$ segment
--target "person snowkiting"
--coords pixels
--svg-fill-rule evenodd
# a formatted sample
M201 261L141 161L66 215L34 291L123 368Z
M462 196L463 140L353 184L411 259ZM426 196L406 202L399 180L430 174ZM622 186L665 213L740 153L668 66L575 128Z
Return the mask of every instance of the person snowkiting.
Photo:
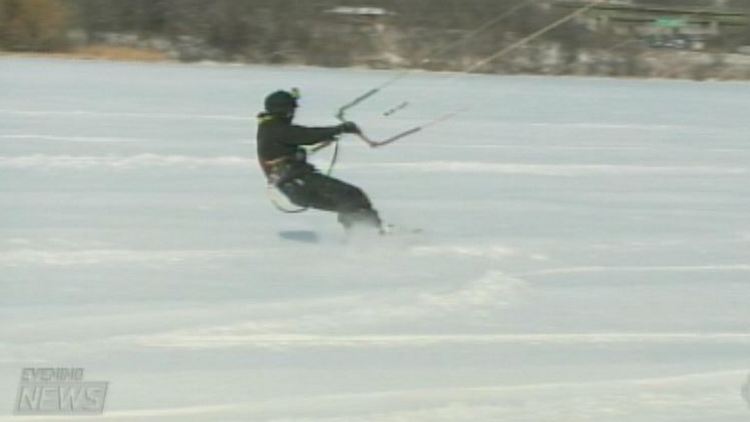
M368 226L383 232L382 222L368 197L360 188L323 174L307 161L307 152L304 147L339 141L338 137L343 134L361 134L359 127L354 122L345 122L336 126L320 127L308 127L292 124L298 104L299 91L293 89L290 91L278 90L265 97L264 106L265 110L258 115L257 152L261 167L269 182L279 189L291 202L300 207L336 212L339 221L347 231L356 226Z

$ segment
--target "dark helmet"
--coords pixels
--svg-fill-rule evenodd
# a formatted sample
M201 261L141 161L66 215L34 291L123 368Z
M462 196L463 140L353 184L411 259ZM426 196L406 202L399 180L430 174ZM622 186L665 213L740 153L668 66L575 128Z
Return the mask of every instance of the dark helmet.
M297 101L298 95L294 89L290 92L279 90L267 96L265 100L265 108L267 113L274 114L287 115L292 114L298 105Z

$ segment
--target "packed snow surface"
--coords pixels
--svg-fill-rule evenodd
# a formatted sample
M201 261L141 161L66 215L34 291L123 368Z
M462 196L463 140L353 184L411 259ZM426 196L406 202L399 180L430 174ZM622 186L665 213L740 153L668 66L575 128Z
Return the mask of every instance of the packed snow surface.
M670 421L721 422L750 420L750 409L740 393L750 370L750 84L736 83L495 76L413 73L348 113L374 138L380 139L469 105L469 111L382 149L370 149L354 137L345 137L335 175L365 189L387 222L425 232L381 238L361 233L347 242L333 215L323 213L281 214L270 203L255 155L255 117L266 94L278 88L302 88L299 124L335 125L335 109L394 75L383 71L161 64L124 64L6 57L0 62L0 402L6 403L0 421L28 419L11 415L22 367L83 367L86 379L110 381L104 415L85 420L144 421L409 421L597 422ZM279 232L316 232L319 243L288 241ZM410 106L387 118L382 113L406 100ZM330 150L313 157L325 169Z

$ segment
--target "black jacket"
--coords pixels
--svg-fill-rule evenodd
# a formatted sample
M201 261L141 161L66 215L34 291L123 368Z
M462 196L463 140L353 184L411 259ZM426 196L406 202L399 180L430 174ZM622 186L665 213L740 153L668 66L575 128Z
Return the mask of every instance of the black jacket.
M257 136L257 153L261 166L267 176L282 169L286 171L292 169L297 171L313 169L306 161L306 154L302 146L317 144L326 141L335 140L336 136L341 134L340 126L322 127L308 127L293 125L289 119L262 113L259 117Z

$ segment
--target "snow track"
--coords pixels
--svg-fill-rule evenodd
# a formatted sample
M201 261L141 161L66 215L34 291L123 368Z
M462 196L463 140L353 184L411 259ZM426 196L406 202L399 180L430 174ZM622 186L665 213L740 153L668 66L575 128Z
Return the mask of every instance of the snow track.
M87 378L111 382L105 413L86 420L139 421L497 422L740 422L750 418L741 390L750 370L750 182L750 125L744 105L750 96L748 84L558 78L477 76L450 83L451 74L415 74L351 111L351 117L378 139L455 109L462 98L483 98L487 105L383 149L372 150L347 137L335 175L363 187L388 222L426 230L419 235L345 239L331 214L311 212L293 216L278 214L267 200L254 149L255 114L266 92L297 85L303 89L300 123L334 124L333 109L392 74L374 71L295 68L188 66L2 58L0 67L0 243L0 400L13 401L22 367L84 366ZM314 232L321 242L310 244L280 239L278 232ZM412 106L385 120L381 112L408 97ZM27 420L4 413L0 421Z

